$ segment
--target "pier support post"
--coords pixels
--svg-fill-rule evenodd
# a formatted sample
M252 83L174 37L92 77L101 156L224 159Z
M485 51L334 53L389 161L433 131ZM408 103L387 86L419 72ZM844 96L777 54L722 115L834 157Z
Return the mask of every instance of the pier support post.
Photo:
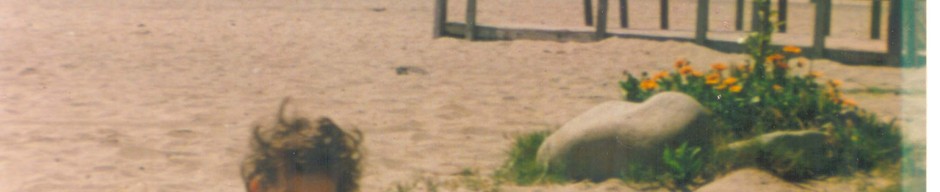
M586 26L592 26L593 24L593 11L592 0L583 0L584 11L584 15Z
M813 52L816 56L821 57L825 57L825 50L826 26L826 14L830 0L816 0L815 15L815 19L813 41Z
M619 5L620 5L619 9L620 23L621 28L628 28L629 23L628 16L628 0L619 0Z
M870 34L871 39L879 39L881 34L881 29L882 1L880 0L872 0L871 15L871 20L870 25L871 29Z
M660 9L661 7L660 14L661 21L660 25L661 29L665 29L664 30L669 28L669 0L660 0L661 4Z
M778 19L777 19L780 23L778 27L778 31L781 33L785 33L787 30L787 22L788 4L788 0L778 0L778 11L777 13Z
M743 16L744 4L744 0L736 0L735 9L735 30L740 31L743 29Z
M696 27L695 38L695 42L701 45L705 45L707 40L707 32L709 27L708 23L709 17L709 0L698 0L697 5Z
M476 36L476 0L468 0L467 6L466 19L466 25L465 38L472 41L475 40Z
M435 3L434 9L433 38L438 38L444 36L444 27L446 22L447 8L447 0L436 0Z
M595 38L598 40L603 39L607 37L607 20L608 4L608 0L598 0L598 5L597 18Z

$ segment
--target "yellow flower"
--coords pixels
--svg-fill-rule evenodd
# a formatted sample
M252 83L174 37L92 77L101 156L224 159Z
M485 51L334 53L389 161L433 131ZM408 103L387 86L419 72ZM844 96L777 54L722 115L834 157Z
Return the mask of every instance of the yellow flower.
M807 76L807 77L812 78L818 78L823 76L823 73L820 71L810 71L808 75Z
M652 79L657 80L668 76L669 74L669 73L665 71L662 71L658 73L653 76Z
M724 70L728 68L727 65L726 65L722 63L715 63L711 65L711 68L715 70L720 71Z
M684 58L680 58L676 60L674 66L677 68L679 68L690 65L689 64L689 61Z
M783 52L795 54L799 54L801 53L801 49L799 47L793 46L786 46L784 47L783 48Z
M730 77L726 78L723 82L724 84L729 85L733 84L738 82L738 79L734 77Z
M679 69L679 73L685 75L686 75L693 72L694 71L691 66L685 65L687 66L684 66Z
M655 80L651 79L646 79L648 80L643 80L640 85L640 88L644 90L652 90L657 88L658 86L657 82Z
M839 87L844 83L841 80L833 79L828 82L830 86L835 87Z
M717 73L710 73L706 78L706 79L705 83L708 85L713 85L718 84L720 83L720 79L721 75Z
M692 71L692 75L697 77L701 77L705 74L702 72L696 71Z
M741 91L744 88L740 85L734 85L729 88L729 91L733 93L737 93Z
M783 91L784 88L782 86L775 84L772 87L773 90L778 91L778 92Z
M828 87L830 88L827 88L826 95L831 98L835 101L838 101L837 92L832 87Z

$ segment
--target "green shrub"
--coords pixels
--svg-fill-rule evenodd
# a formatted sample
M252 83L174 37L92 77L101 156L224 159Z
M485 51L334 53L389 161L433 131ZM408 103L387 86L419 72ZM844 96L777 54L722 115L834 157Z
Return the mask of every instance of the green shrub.
M841 81L832 79L820 84L822 73L813 70L809 62L799 57L801 51L799 47L787 46L780 50L769 48L773 27L764 24L758 31L750 34L744 42L753 62L743 65L712 64L708 72L699 72L691 68L689 61L682 59L675 62L676 71L663 71L650 75L643 73L639 78L627 73L626 80L620 82L625 100L640 102L659 92L666 91L679 91L694 97L707 108L714 112L717 127L711 135L715 146L709 146L714 150L731 141L754 137L771 131L788 130L820 130L828 136L828 148L826 154L800 154L795 151L769 150L753 163L767 170L774 170L793 180L806 179L819 174L848 173L857 170L868 170L880 164L895 163L900 157L900 132L893 122L880 122L876 116L856 107L855 101L842 95L840 89ZM805 158L817 158L821 155L831 159L824 171L812 170ZM792 69L809 67L811 72L804 74L793 74Z
M541 182L559 182L567 180L563 172L564 168L560 167L554 167L550 169L546 166L538 163L536 159L538 150L545 139L550 133L549 131L541 131L517 137L512 147L509 152L509 158L500 169L496 171L496 177L499 179L512 182L523 185L531 184Z
M743 42L752 61L744 65L712 64L709 71L702 72L692 69L689 61L682 59L675 61L675 71L663 71L651 74L644 72L638 77L625 73L626 79L619 82L626 101L641 102L657 93L665 91L676 91L685 93L695 98L714 114L712 130L707 134L712 144L704 146L688 146L684 144L678 148L667 148L662 155L665 168L641 165L636 165L621 171L621 179L628 181L672 183L674 187L684 189L698 178L709 179L740 166L757 166L790 180L800 180L827 175L872 170L872 168L896 165L901 156L901 137L898 127L892 122L880 122L875 115L858 108L854 100L843 96L840 80L832 79L824 82L822 72L812 70L811 62L799 57L802 51L799 47L788 46L778 49L771 48L770 41L774 26L771 22L769 8L760 8L761 27L747 36ZM527 184L549 181L566 181L562 168L541 166L535 160L537 150L549 132L539 132L517 138L510 153L510 158L497 173L498 177L520 184ZM755 154L731 154L726 150L717 150L732 142L755 137L762 134L782 130L819 130L827 136L825 153L806 153L798 149L786 149L773 146L764 146L760 149L734 153L759 153ZM809 68L808 73L795 75L793 68ZM827 159L822 166L817 163L820 158ZM753 157L749 159L742 159L737 157Z

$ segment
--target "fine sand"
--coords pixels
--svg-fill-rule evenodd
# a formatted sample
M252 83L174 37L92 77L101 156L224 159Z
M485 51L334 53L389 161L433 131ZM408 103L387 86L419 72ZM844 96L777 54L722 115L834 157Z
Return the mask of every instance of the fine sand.
M357 0L336 1L290 0L255 1L239 0L162 1L140 0L88 0L84 1L8 0L0 3L0 191L242 191L237 165L248 152L249 124L258 117L274 114L280 99L290 95L308 114L329 116L343 127L361 129L365 136L365 172L362 184L364 191L380 191L424 177L445 180L466 169L479 170L481 175L491 174L503 162L514 135L556 128L593 105L622 97L617 83L625 72L669 70L677 57L689 58L696 69L704 70L714 62L741 63L746 55L722 53L688 43L617 39L588 43L529 41L471 42L449 38L431 39L432 0L375 1ZM814 68L825 72L827 78L844 79L846 89L878 88L905 92L900 95L877 92L860 92L849 94L864 108L882 115L885 119L898 118L908 140L925 149L925 68L903 69L891 67L849 66L824 60L813 60ZM481 23L582 27L580 1L495 0L481 2ZM508 186L506 190L629 190L620 183L606 183L529 187ZM655 29L658 19L644 19L640 14L656 15L658 7L653 3L630 4L636 26ZM868 15L864 4L837 1L836 20ZM866 40L867 26L835 24L832 36ZM839 190L856 186L839 181L820 181L807 186ZM673 14L676 28L690 29L693 14ZM790 30L809 39L810 22L794 22ZM424 69L427 74L396 75L396 67L409 66ZM691 12L693 0L676 0L674 13ZM451 1L452 22L461 18L464 1ZM730 30L729 24L719 24L715 30ZM917 166L926 167L921 155Z

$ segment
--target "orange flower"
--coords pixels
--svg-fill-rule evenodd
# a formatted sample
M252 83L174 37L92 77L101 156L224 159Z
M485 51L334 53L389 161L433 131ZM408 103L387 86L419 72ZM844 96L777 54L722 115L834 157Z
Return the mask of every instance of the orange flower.
M657 80L668 76L669 74L669 73L665 71L662 71L658 73L653 76L652 79Z
M677 68L679 68L690 65L689 64L689 61L684 58L680 58L676 60L674 66Z
M784 56L780 54L773 54L771 55L766 58L767 62L773 62L775 61L784 59Z
M793 46L787 46L783 47L783 52L788 53L796 54L800 54L801 53L801 49L799 47Z
M810 71L808 75L807 76L807 77L812 78L818 78L823 76L823 73L820 71Z
M789 64L782 60L778 60L775 62L775 66L780 69L785 69L783 70L789 69Z
M828 82L830 86L835 87L839 87L844 83L841 80L833 79Z
M726 86L728 85L722 84L714 87L716 90L722 90L728 87Z
M772 87L773 90L778 91L778 92L783 91L784 88L782 86L775 84Z
M711 68L715 70L720 71L724 70L728 68L727 65L726 65L722 63L715 63L711 65Z
M850 98L844 98L844 96L841 100L842 104L846 106L852 107L857 106L857 105L856 101Z
M252 192L256 192L260 191L261 185L261 178L259 177L254 177L250 182L249 186L249 190Z
M706 78L706 79L705 83L708 85L712 85L719 84L721 75L717 73L710 73Z
M730 77L726 78L723 82L723 84L728 85L730 85L738 82L738 79L734 77Z
M652 90L658 88L658 84L655 80L651 79L646 79L648 80L643 80L640 85L640 89L641 88L644 90Z
M694 71L691 66L685 65L687 66L684 66L679 69L679 73L685 75L686 75L693 72Z
M734 85L729 88L729 91L733 93L737 93L741 91L744 88L740 85Z

